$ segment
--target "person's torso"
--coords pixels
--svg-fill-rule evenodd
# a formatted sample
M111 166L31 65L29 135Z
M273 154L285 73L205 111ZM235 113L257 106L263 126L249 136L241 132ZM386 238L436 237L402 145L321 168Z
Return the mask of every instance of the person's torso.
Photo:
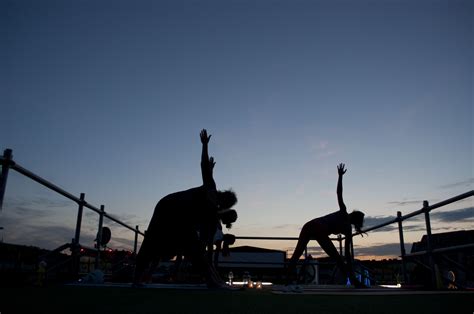
M324 225L327 229L328 234L346 234L351 232L351 227L348 212L338 211L319 218L320 223Z
M161 199L156 206L148 229L154 229L159 227L161 230L165 230L173 228L177 228L177 230L189 228L195 228L202 222L210 219L215 211L208 199L207 195L207 191L204 186L201 186L170 194Z

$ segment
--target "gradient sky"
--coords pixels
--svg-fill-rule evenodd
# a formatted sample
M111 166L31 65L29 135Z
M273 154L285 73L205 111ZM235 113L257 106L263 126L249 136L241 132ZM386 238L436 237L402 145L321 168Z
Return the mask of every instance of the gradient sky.
M201 185L199 131L206 127L211 135L210 154L216 158L215 178L219 189L232 187L238 195L239 219L231 231L238 235L297 236L305 221L337 210L336 187L338 162L346 163L348 171L344 178L344 197L348 208L365 211L368 226L400 211L406 213L419 209L425 199L432 203L471 190L473 185L473 2L452 0L412 1L244 1L83 1L1 1L0 6L0 149L12 148L16 162L76 195L84 191L87 201L97 206L104 203L106 211L145 229L157 201L166 194ZM1 221L4 242L54 246L71 240L75 224L76 206L11 171ZM473 228L473 198L445 208L432 224L435 231ZM397 255L397 234L389 229L355 241L361 256ZM96 215L86 214L82 240L91 242L96 229ZM408 243L419 240L423 231L418 220L409 225ZM134 234L114 228L116 241L129 246ZM273 243L258 241L244 243L291 250L295 243Z

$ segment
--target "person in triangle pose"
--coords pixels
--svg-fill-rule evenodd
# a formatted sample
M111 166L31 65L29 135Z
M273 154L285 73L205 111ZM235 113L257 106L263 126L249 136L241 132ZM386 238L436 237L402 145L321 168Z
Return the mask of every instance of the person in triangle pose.
M297 244L288 266L287 279L288 284L294 278L296 270L296 264L310 240L316 240L329 257L335 260L341 271L346 274L352 284L358 287L365 287L356 277L352 265L351 247L352 241L352 224L357 232L362 233L361 229L363 225L364 217L364 213L357 211L348 212L343 200L343 191L342 182L343 176L346 172L345 165L341 163L337 167L338 172L337 195L339 210L330 214L312 220L304 224L301 230ZM342 234L345 238L345 254L346 262L345 262L328 236L332 234Z
M153 270L150 265L156 266L161 259L168 259L178 255L183 255L190 259L205 275L208 286L217 287L225 285L214 268L208 260L205 248L216 231L219 221L228 225L237 219L237 213L230 208L237 203L237 196L232 190L220 191L216 189L216 184L213 178L214 159L208 155L208 145L211 135L208 136L207 132L204 128L200 134L202 146L201 163L201 171L203 182L201 186L170 194L162 198L157 204L136 258L135 272L133 286L141 286L146 276Z

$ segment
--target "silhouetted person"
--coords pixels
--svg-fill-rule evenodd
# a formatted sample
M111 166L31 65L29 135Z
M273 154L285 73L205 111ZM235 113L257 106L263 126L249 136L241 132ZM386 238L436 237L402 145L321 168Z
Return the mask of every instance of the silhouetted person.
M136 259L136 266L134 284L141 283L143 275L151 262L157 263L161 259L170 258L178 254L182 254L190 258L194 264L205 272L208 285L213 286L220 286L222 282L214 268L207 260L203 247L202 239L207 239L207 234L216 228L217 222L223 216L219 213L225 209L229 209L238 201L234 191L217 191L213 176L213 168L215 164L213 158L208 156L208 144L211 137L204 128L200 134L202 144L201 167L203 185L187 190L167 195L158 202L155 209Z
M338 170L337 197L340 210L322 217L316 218L308 222L303 226L299 236L298 242L290 261L288 269L288 282L290 276L294 276L297 261L302 254L307 245L310 240L316 240L324 251L333 259L337 262L338 267L350 278L352 284L358 287L364 287L355 276L352 266L351 246L352 240L352 229L351 225L354 225L356 231L360 232L363 225L364 213L356 210L349 214L343 201L342 177L346 172L345 165L341 163L337 168ZM332 234L343 234L345 237L345 250L346 264L328 236Z
M222 225L220 221L217 225L216 231L212 240L213 241L208 241L207 250L208 261L216 267L218 267L219 256L222 251L222 256L229 256L229 246L235 243L235 236L231 234L224 234L222 230ZM225 224L228 229L231 227L231 224ZM234 218L235 217L229 217L229 221ZM215 244L215 250L213 249ZM237 219L236 215L235 219Z
M222 248L222 243L224 234L222 230L222 225L219 220L216 226L216 229L212 239L210 238L207 239L207 253L208 261L214 265L216 268L218 265L218 255L220 252ZM215 246L215 251L214 248L214 244Z

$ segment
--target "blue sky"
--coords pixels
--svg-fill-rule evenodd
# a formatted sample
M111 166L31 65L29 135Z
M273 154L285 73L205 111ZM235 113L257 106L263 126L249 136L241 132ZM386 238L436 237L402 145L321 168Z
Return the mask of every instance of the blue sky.
M384 217L419 209L424 199L435 202L473 189L473 3L469 1L264 1L249 1L5 1L1 2L0 81L0 149L12 148L16 162L74 193L85 192L89 203L106 206L107 211L145 228L157 201L166 194L201 185L199 131L206 127L212 135L210 151L217 161L215 176L219 188L233 187L239 197L239 220L231 231L239 235L296 236L304 222L337 209L335 191L337 176L336 165L343 161L349 169L344 180L344 196L349 208L363 210L369 217ZM18 235L13 237L11 224L20 226L16 230L40 230L74 227L75 207L14 173L9 178L5 207L0 216L5 226L4 241L26 242ZM448 227L461 229L472 224L472 199L445 209L456 210L471 209L465 221ZM367 247L394 241L392 232L379 237L372 236L356 244ZM31 222L24 222L25 210L30 210ZM434 227L447 228L444 220ZM420 232L413 234L413 241L419 240ZM286 249L295 243L277 245Z

